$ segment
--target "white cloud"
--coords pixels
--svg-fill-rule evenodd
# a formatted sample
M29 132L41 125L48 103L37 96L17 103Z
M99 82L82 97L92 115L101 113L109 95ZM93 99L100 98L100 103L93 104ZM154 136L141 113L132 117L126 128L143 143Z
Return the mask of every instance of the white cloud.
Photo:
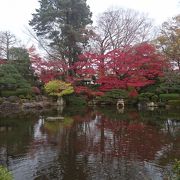
M89 6L90 4L91 9L95 14L94 13L95 17L98 13L96 12L102 12L108 8L111 7L118 7L134 9L141 12L148 13L150 18L153 18L157 24L160 24L168 18L172 17L177 14L180 13L180 4L178 4L178 0L105 0L101 1L93 0L88 0Z
M32 18L31 14L35 11L35 8L39 6L39 4L37 0L0 0L1 1L0 6L0 31L9 31L15 34L19 39L23 39L25 36L25 34L23 33L25 30L25 26L28 26L28 23L31 18Z
M129 8L138 10L142 12L149 13L149 16L155 19L156 19L156 23L160 24L161 23L167 19L168 17L172 17L180 12L180 4L178 4L178 0L89 0L87 1L90 6L91 10L95 16L99 13L102 12L111 6L115 6ZM31 14L35 12L35 8L38 8L39 6L38 0L0 0L0 31L8 30L15 34L18 38L22 39L26 39L28 37L23 33L25 30L25 26L29 25L28 24L28 21L32 18Z

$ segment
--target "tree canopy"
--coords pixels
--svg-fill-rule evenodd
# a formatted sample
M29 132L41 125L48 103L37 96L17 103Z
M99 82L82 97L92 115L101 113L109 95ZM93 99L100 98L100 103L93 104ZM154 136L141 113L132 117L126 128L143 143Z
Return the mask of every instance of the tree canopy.
M10 64L2 64L0 68L0 89L2 94L5 95L17 95L21 94L26 95L31 92L31 87L30 85L18 71L15 67L14 65Z
M180 71L180 14L174 17L170 20L163 23L161 30L161 34L160 35L157 39L157 43L160 50L164 53L167 58L174 66L174 67L179 69Z
M8 60L10 59L10 49L15 45L17 41L15 35L8 31L3 31L1 32L0 33L0 57L5 59Z
M152 84L156 81L156 78L163 75L163 68L166 68L166 64L163 57L158 53L156 51L155 47L151 45L146 43L142 43L134 46L120 49L116 49L112 51L108 52L104 55L94 54L90 53L86 53L82 55L80 61L76 62L74 68L80 79L91 78L95 77L96 81L94 82L100 85L99 90L106 91L114 89L125 89L129 87L133 87L137 88Z
M153 28L152 21L148 17L143 14L131 9L127 9L117 8L115 9L109 9L99 15L97 19L97 25L94 30L95 34L95 36L93 36L93 41L96 43L91 43L95 46L91 48L93 49L93 51L101 54L105 54L108 50L109 51L126 46L132 45L143 42L148 41L152 35L152 26Z
M72 94L74 91L73 86L69 83L64 82L59 80L52 80L54 81L49 81L49 82L45 84L45 90L48 94L52 96L56 96L60 97L65 95Z
M93 23L91 19L92 14L89 7L86 2L86 0L39 0L40 8L36 9L36 13L33 14L33 18L29 23L33 28L38 36L47 39L49 45L54 52L59 55L61 59L68 59L68 63L71 65L75 62L83 47L87 42L88 38L87 35L88 31L86 29L86 25Z

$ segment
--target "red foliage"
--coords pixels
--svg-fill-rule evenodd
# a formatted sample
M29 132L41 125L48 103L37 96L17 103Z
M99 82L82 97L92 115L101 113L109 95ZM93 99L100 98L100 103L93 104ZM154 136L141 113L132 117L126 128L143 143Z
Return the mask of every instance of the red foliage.
M33 47L32 46L29 50L30 57L32 65L32 69L33 68L35 73L39 78L42 82L46 83L50 81L51 80L55 79L59 76L64 74L65 73L67 69L67 65L63 62L65 61L54 60L48 61L43 59L36 53L36 49Z
M2 64L6 64L7 62L7 60L1 59L0 60L0 66Z
M32 92L35 94L40 94L41 92L39 88L37 87L32 87Z
M100 96L104 95L104 93L99 91L94 91L89 88L85 86L75 86L75 88L74 88L76 93L79 94L83 94L89 96L87 97Z
M74 68L76 73L78 74L80 78L87 78L95 76L97 79L95 83L101 84L99 90L103 91L107 91L113 89L133 87L135 88L140 87L155 83L156 78L163 75L163 68L167 66L162 56L156 52L155 48L152 45L145 43L131 47L127 47L122 49L118 49L111 51L104 55L101 55L86 53L80 56L80 60L74 64Z
M138 94L137 90L135 89L131 90L129 93L129 97L136 97Z
M130 92L129 96L133 97L137 96L137 92L135 89L143 87L155 83L158 76L163 76L163 68L167 66L162 56L156 52L155 48L151 45L146 43L142 43L131 47L127 47L120 49L116 49L107 53L108 54L101 55L89 53L85 53L79 56L79 60L70 67L69 67L65 61L55 60L50 61L44 60L36 53L33 47L29 49L29 53L31 58L32 66L36 75L38 76L41 81L45 83L49 81L57 78L60 76L65 76L66 81L70 82L75 85L75 93L83 93L92 96L103 95L102 91L103 92L108 91L114 89L127 89L132 86L135 90ZM98 84L99 88L96 92L90 89L83 84L81 86L77 86L77 82L84 82L88 79L86 84L91 83ZM76 77L68 76L68 72L71 70L75 71Z
M84 93L88 93L89 89L87 87L83 86L77 86L76 88L75 86L75 91L77 94Z

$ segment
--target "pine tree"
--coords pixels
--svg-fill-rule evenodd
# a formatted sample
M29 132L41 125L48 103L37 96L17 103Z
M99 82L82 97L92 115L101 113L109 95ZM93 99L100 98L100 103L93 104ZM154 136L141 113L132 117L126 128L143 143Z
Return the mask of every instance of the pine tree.
M48 40L48 45L51 47L52 51L58 53L62 59L67 59L70 66L76 61L78 56L81 52L83 46L87 44L88 36L88 31L86 28L87 25L92 23L91 18L92 14L89 7L86 2L86 0L40 0L40 8L36 9L36 13L33 14L33 18L29 23L33 28L36 32L37 36L42 37Z

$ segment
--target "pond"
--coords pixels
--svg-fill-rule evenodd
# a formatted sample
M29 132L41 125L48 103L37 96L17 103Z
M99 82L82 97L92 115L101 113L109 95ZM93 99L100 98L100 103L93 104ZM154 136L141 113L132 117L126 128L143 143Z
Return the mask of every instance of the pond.
M16 180L112 180L162 180L172 176L172 167L174 160L180 158L180 112L177 110L167 110L163 109L151 110L140 110L129 108L118 111L112 107L95 108L75 107L66 107L61 114L65 119L62 121L50 122L45 119L49 116L56 116L60 113L53 110L48 112L19 114L4 117L0 117L0 164L6 166L11 172Z

